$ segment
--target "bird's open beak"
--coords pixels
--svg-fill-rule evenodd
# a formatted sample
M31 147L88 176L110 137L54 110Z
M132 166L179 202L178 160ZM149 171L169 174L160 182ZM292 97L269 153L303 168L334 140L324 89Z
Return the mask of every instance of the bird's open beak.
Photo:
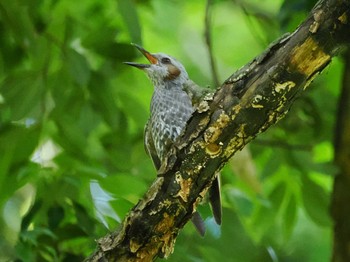
M158 63L158 59L150 53L147 51L142 47L136 44L131 44L134 46L146 57L151 64L156 64ZM125 64L136 67L140 69L142 69L150 67L150 65L148 64L142 64L131 62L124 62Z

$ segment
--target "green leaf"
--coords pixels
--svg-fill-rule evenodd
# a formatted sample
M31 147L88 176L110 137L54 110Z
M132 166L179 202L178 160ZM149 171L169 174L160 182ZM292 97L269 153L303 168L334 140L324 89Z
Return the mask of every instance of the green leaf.
M128 29L131 38L133 42L137 43L141 43L141 31L139 22L135 6L134 7L133 1L129 0L118 0L118 7L121 14Z
M94 109L101 115L108 125L110 125L112 129L116 129L121 126L119 119L120 110L117 106L114 99L110 99L114 96L113 95L112 89L109 83L107 82L105 77L98 73L92 73L90 82L88 86L89 90L91 93L91 102Z
M241 216L248 216L252 215L253 205L250 198L242 191L233 187L234 186L225 185L225 186L221 191L226 200L230 202L231 206L235 206L238 212Z
M254 238L259 239L270 232L272 232L271 228L275 225L278 218L279 211L282 205L286 195L287 187L285 183L279 181L275 186L269 194L267 199L261 199L260 202L256 204L255 210L252 216L250 227Z
M33 252L33 246L32 246L27 243L23 241L18 241L15 247L15 251L17 256L17 259L20 261L37 261L37 253L35 252Z
M20 45L26 45L24 44L30 45L34 40L36 34L33 27L32 20L29 15L28 9L25 5L21 4L16 1L7 0L3 0L1 4L2 12L1 14L6 14L4 17L7 19L1 19L2 22L5 22L6 27L11 28L11 29L16 40Z
M253 235L253 238L258 239L260 239L270 228L275 222L277 214L276 213L269 202L264 201L264 198L259 205L258 204L250 222L250 230Z
M40 244L40 238L43 237L44 237L51 240L56 238L55 234L50 230L48 228L37 226L39 227L35 227L33 230L27 231L22 232L21 235L23 242L27 242L35 246Z
M55 233L60 241L71 240L75 238L78 238L86 236L86 234L79 226L79 225L71 223L67 223L69 224L65 224L61 227L56 230Z
M108 60L130 61L132 59L137 56L137 50L133 46L128 43L120 43L116 42L115 37L116 39L117 32L116 28L111 26L109 27L104 24L97 29L95 34L88 34L82 41L84 47L88 48L93 50L100 55L104 56Z
M110 203L112 207L120 218L123 219L128 212L133 206L134 204L127 200L122 198L117 199L113 200L112 200L108 203Z
M0 39L4 40L0 42L0 52L1 56L0 69L1 75L3 75L3 72L10 72L15 69L20 64L22 60L25 56L25 53L20 44L16 44L11 41L12 40L12 36L11 32L7 31L8 27L7 28L4 24L0 23Z
M143 129L148 117L147 111L142 104L129 93L125 92L118 92L118 98L126 115L133 119L138 126L138 128Z
M100 180L101 186L109 192L113 194L114 196L122 198L127 199L132 202L137 202L140 196L145 193L147 189L147 185L141 180L136 177L126 174L120 174L108 176Z
M34 204L30 209L28 213L23 217L21 227L21 231L25 231L33 220L36 215L40 210L43 204L43 203L42 199L36 199L36 200Z
M16 184L13 185L19 186L22 184L18 183L20 181L19 177L14 176L16 171L23 167L30 161L30 157L36 147L37 147L41 130L40 126L34 126L27 128L23 126L15 125L8 125L0 128L0 150L1 154L0 161L0 184L3 188L1 191L4 195L8 188L12 188L11 184L6 185L5 181L8 173L11 169L11 179L15 178Z
M56 122L59 132L55 140L64 148L69 152L76 154L77 157L83 157L85 152L82 150L85 146L87 142L87 137L85 136L83 131L77 122L77 120L74 115L67 115L69 114L57 117Z
M297 217L297 204L296 197L293 195L291 195L289 199L288 203L284 211L283 218L284 226L284 230L286 239L288 239L291 235L295 225Z
M262 170L261 173L262 178L268 177L276 173L281 166L281 159L282 155L279 149L274 149L271 153L270 151L269 157L265 164L264 165Z
M329 195L324 189L309 178L305 175L303 175L302 195L303 203L304 203L304 207L307 213L314 222L322 226L330 226L331 222L328 211L329 209Z
M75 201L73 201L73 206L75 211L76 217L78 222L79 220L78 226L82 228L84 231L89 233L92 234L95 227L94 219L90 216L85 208L79 203Z
M74 116L79 115L84 104L86 103L84 93L85 89L77 87L69 72L63 68L50 75L48 79L48 85L49 85L53 101L55 105L51 113L51 118L59 119L63 116L67 115L67 109L69 109L69 115Z
M48 224L50 229L53 230L59 226L65 215L65 211L64 211L63 207L62 207L58 205L54 205L49 208L48 211L47 216L48 214Z
M31 117L35 110L41 109L40 108L41 103L43 103L42 98L43 98L44 86L42 78L40 73L27 71L7 77L0 85L0 92L4 99L4 107L9 109L12 121L22 119L26 117Z
M275 210L278 211L285 197L286 191L287 188L285 183L281 182L279 183L278 183L269 195L268 199L270 200Z
M48 245L43 245L42 250L41 248L40 253L41 259L39 260L50 261L54 261L58 259L58 255L56 249Z
M32 62L32 66L31 64L32 69L39 70L43 70L43 68L45 68L49 67L48 62L48 57L50 54L50 43L46 37L42 36L38 37L36 37L35 40L28 51L28 55L32 56L30 58Z
M86 58L82 55L76 51L72 49L68 49L66 56L67 58L66 64L69 72L71 76L75 81L78 84L82 86L86 86L88 84L90 77L90 68Z

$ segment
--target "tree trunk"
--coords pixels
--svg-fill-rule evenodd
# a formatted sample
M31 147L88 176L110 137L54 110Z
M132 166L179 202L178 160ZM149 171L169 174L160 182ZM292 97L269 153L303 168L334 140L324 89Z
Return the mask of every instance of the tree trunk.
M339 172L335 178L333 189L333 195L331 211L334 222L334 238L333 255L332 262L345 262L350 261L350 53L349 49L344 56L345 64L342 85L342 89L338 105L338 111L336 124L334 148L335 156L335 162L339 169Z
M98 240L98 249L87 261L151 261L158 257L167 257L173 252L175 240L179 232L191 217L197 205L203 198L217 171L221 169L234 153L242 148L259 134L285 116L294 101L320 72L326 67L342 45L350 42L350 2L345 0L325 0L318 3L307 18L295 32L282 38L274 43L263 53L230 77L218 88L213 97L208 97L203 100L199 109L193 114L184 133L172 148L156 179L146 194L132 209L117 230Z

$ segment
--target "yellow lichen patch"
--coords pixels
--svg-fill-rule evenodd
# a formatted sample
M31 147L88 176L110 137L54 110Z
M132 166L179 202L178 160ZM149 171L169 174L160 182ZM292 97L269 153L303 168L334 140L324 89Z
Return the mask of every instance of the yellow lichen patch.
M164 233L168 231L168 230L174 226L174 217L165 212L164 211L163 218L155 227L155 231L157 232Z
M245 143L247 135L246 134L244 128L245 130L245 124L244 124L240 126L239 130L234 138L230 140L224 154L225 157L228 158L232 155L232 153L239 149L241 149Z
M348 23L348 18L346 12L345 12L339 17L338 18L338 19L341 23L346 24Z
M166 199L164 201L160 202L157 208L156 209L152 209L149 213L149 215L154 215L156 214L165 207L165 208L169 207L172 203L170 200Z
M155 257L159 250L162 244L159 240L159 237L152 237L149 242L145 243L145 245L137 251L136 256L137 254L137 257L132 259L132 260L130 258L126 260L120 260L122 261L133 261L138 262L147 261L151 261L151 258Z
M202 100L198 106L197 110L200 114L201 113L205 112L209 110L209 105L207 101L203 100L203 102Z
M319 22L322 21L324 15L324 11L321 9L317 9L313 15L315 21Z
M192 175L192 177L199 173L203 168L204 166L200 163L194 166L192 164L191 168L185 170L185 171L187 174L187 175L191 177ZM203 144L203 142L200 143Z
M205 131L204 136L204 141L208 142L211 138L212 140L212 138L217 130L217 127L213 126L211 126Z
M201 119L198 125L199 126L206 126L209 121L210 121L209 117L205 117Z
M209 143L206 147L205 149L207 154L212 158L217 156L217 155L221 153L221 146L215 143Z
M232 122L236 117L236 116L240 111L242 108L241 104L239 104L235 105L233 108L232 106L232 111L233 113L231 117Z
M318 22L315 21L310 25L309 30L311 33L316 33L320 25Z
M132 253L136 253L138 250L142 245L134 240L135 239L131 239L130 242L130 246L129 244L130 250Z
M188 154L192 154L196 151L197 147L197 146L201 144L201 142L196 142L198 143L192 143L190 148L188 152Z
M163 235L160 239L163 243L162 248L161 248L163 255L164 253L164 258L166 258L173 253L174 249L175 242L176 238L171 232L167 232L169 233Z
M178 184L180 185L180 189L178 193L177 192L176 197L179 196L185 202L189 201L188 200L188 196L190 191L191 183L192 185L192 180L191 178L185 179L180 175L182 174L177 173L175 179L177 183Z
M287 99L283 96L281 99L281 101L276 108L268 113L268 118L264 125L260 127L259 132L259 133L263 132L272 124L276 123L285 116L288 111L284 106L285 105L284 101Z
M163 215L163 218L161 222L155 227L155 231L158 232L161 237L156 239L155 240L156 243L162 243L161 248L162 253L163 253L165 258L169 256L173 251L175 242L175 239L171 230L174 226L174 217L165 212Z
M232 111L236 114L238 114L242 108L241 104L239 104L235 105L232 109Z
M323 51L321 47L309 36L304 43L296 47L292 50L291 55L289 70L296 70L301 73L309 77L321 68L327 63L328 63L331 57Z
M257 95L253 98L252 107L255 108L263 108L263 105L259 104L260 102L263 98L261 95Z
M215 125L220 126L218 127L222 127L226 125L229 121L229 117L227 116L228 115L223 112L225 111L222 111L219 118L216 120Z
M324 12L322 10L318 10L313 14L314 22L310 25L309 30L312 33L316 33L321 23L323 16Z
M226 127L226 126L230 119L227 114L223 113L225 112L223 110L220 115L216 121L207 129L204 135L204 141L208 143L215 143L218 138L221 134L224 127Z
M291 88L295 87L296 84L294 82L290 81L285 81L287 82L280 83L276 83L274 87L274 89L277 93L284 92L288 92Z

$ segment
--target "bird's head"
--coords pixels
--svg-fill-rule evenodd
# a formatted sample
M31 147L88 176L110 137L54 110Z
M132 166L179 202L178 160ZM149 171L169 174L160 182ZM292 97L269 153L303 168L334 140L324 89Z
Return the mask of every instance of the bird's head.
M131 62L125 62L125 64L130 65L145 71L155 87L160 86L168 86L168 83L172 83L176 85L181 85L185 83L188 79L188 75L183 65L178 61L174 58L168 55L162 53L158 53L152 54L150 53L140 46L133 44L148 60L151 64L143 64Z

